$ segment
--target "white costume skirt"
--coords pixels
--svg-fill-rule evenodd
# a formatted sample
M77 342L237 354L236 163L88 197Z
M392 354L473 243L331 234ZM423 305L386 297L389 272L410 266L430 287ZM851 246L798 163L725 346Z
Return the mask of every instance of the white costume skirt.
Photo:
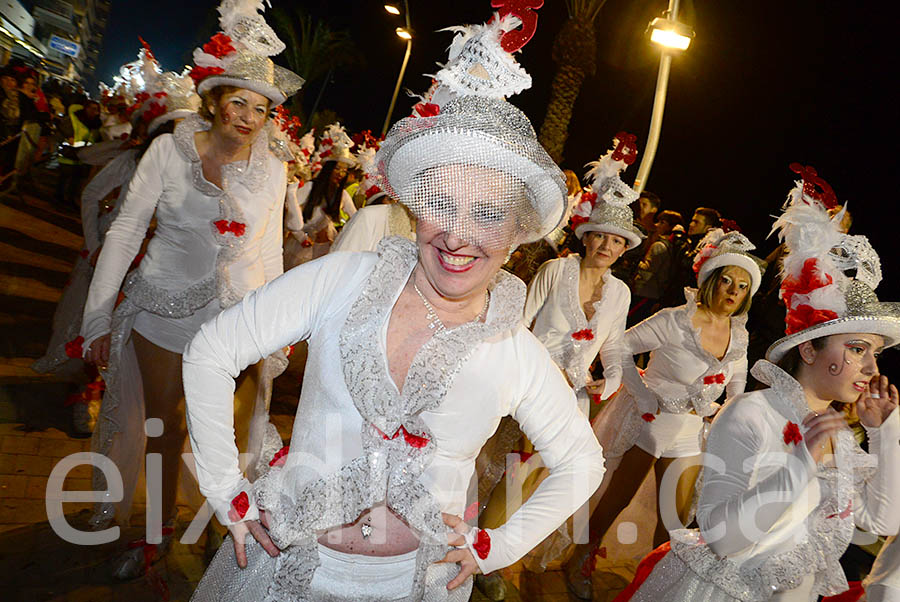
M751 596L736 598L709 581L702 578L680 559L670 551L660 560L646 580L632 597L630 602L810 602L814 602L818 598L812 593L815 577L809 574L800 586L789 591L777 592L767 598L758 598Z
M286 600L279 598L278 602L306 601L313 602L383 602L407 599L411 594L416 568L416 551L397 556L385 557L374 557L341 553L318 545L319 564L310 583L310 593L304 597L299 594ZM238 568L234 553L233 541L230 536L226 538L191 597L191 602L267 602L271 601L269 589L275 578L278 559L268 555L249 534L246 541L247 568ZM446 585L458 574L459 566L453 563L440 563L429 565L425 575L425 590L421 602L463 602L469 600L473 581L471 577L453 591L447 590Z
M703 429L703 419L695 414L688 413L680 414L674 414L663 411L656 415L654 420L645 424L635 442L640 449L657 458L663 457L670 458L697 456L701 454L701 440Z

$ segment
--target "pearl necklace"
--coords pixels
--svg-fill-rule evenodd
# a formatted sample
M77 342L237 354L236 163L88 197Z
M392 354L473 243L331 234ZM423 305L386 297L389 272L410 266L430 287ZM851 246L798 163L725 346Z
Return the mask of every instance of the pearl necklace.
M417 286L415 282L412 283L415 291L418 295L423 303L427 311L426 319L429 320L429 328L435 331L435 335L446 330L445 326L431 303L426 298ZM485 316L489 302L489 294L486 289L484 305L481 311L472 321L480 321Z

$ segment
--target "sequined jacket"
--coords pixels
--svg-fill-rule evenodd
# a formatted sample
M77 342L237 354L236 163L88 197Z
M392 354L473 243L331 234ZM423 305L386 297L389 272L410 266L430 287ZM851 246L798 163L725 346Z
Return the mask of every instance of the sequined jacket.
M586 318L579 299L579 272L581 257L576 254L548 261L541 266L529 286L524 312L524 324L529 325L534 321L533 332L547 348L555 362L564 370L577 391L592 379L589 368L599 353L602 364L605 383L602 399L606 399L620 387L626 350L624 339L625 325L631 296L628 287L608 270L603 276L602 298L594 303L594 313L590 321Z
M140 308L167 317L184 318L215 300L223 307L233 305L249 291L282 273L282 227L286 180L284 165L269 152L265 135L259 135L253 144L249 161L232 163L223 167L224 190L205 180L194 140L195 132L209 128L209 123L193 114L178 125L174 133L161 135L147 149L132 178L118 216L110 227L96 267L85 308L82 332L87 350L93 340L109 332L112 312L125 275L138 252L151 219L156 216L156 231L138 268L129 277L124 288L125 295Z
M316 534L353 521L366 509L383 501L420 536L419 569L441 558L447 549L441 511L462 516L476 457L505 414L515 417L552 473L504 526L490 531L490 554L476 559L485 573L513 564L562 523L598 486L604 470L601 449L575 402L575 396L539 341L520 324L525 285L502 271L492 283L486 322L473 322L435 334L416 354L400 392L389 375L385 350L387 325L392 309L418 260L415 243L396 236L382 240L376 253L333 253L289 271L203 326L185 352L184 373L188 423L201 489L225 524L231 501L245 491L251 502L245 518L254 518L261 506L270 513L270 534L283 551L278 569L291 577L287 587L304 589L316 568ZM255 482L252 488L241 475L232 429L232 380L243 368L275 350L303 339L309 342L309 356L287 461Z
M727 388L728 398L744 392L747 375L747 355L748 334L745 327L747 315L731 317L731 337L725 354L720 360L711 354L700 344L700 331L693 326L692 319L697 310L696 289L688 289L684 290L688 302L681 306L662 310L626 331L625 342L630 354L652 353L643 375L638 373L633 361L626 361L624 374L625 386L634 397L641 413L655 413L659 410L672 413L694 412L700 416L712 415L718 408L715 402Z
M696 515L700 530L672 531L672 551L702 579L711 582L738 600L767 600L775 592L798 588L810 574L815 576L812 594L831 595L847 590L847 582L839 562L850 541L856 527L879 534L894 534L900 526L900 514L896 506L900 493L900 413L897 409L877 428L866 428L869 440L869 454L862 452L849 430L841 431L835 440L834 465L816 464L802 439L790 436L789 422L795 425L801 438L803 418L810 412L800 383L776 366L763 360L754 365L753 376L772 387L731 398L714 422L706 444L707 461Z

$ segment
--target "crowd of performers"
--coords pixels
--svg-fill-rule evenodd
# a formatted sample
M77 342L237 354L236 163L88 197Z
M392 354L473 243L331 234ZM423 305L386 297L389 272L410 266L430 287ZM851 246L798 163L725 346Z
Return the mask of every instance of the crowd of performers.
M755 245L712 209L698 208L688 225L650 193L640 195L620 178L638 154L635 137L621 132L584 178L562 172L542 148L527 117L505 100L532 84L513 56L535 31L533 10L503 8L487 25L458 28L448 56L420 103L379 141L366 132L351 138L338 124L300 137L300 122L280 107L304 82L270 60L284 49L255 0L224 0L219 8L221 31L194 53L194 67L184 73L164 72L146 44L104 96L105 116L116 105L125 137L85 148L85 159L101 167L80 196L86 246L54 319L54 339L35 369L54 371L82 357L101 370L93 389L105 388L97 417L78 404L79 426L122 475L122 491L110 486L108 467L94 470L94 490L107 492L90 522L97 529L128 522L146 453L162 455L162 492L148 500L158 559L183 526L175 522L178 504L199 510L204 497L229 532L194 594L194 600L467 600L475 581L494 600L505 595L498 570L529 556L539 568L561 558L571 593L589 600L598 545L651 471L679 520L658 518L654 546L622 600L809 601L849 589L840 561L857 528L889 538L865 584L869 600L900 600L900 553L894 539L900 527L900 423L897 388L878 372L877 355L900 340L900 308L874 296L881 274L879 258L864 236L848 234L849 212L812 168L793 165L798 178L773 229L784 243L766 262L751 254ZM309 350L289 449L267 419L273 379L285 369L292 347L305 340ZM146 545L127 550L115 563L115 576L129 580L147 571ZM529 458L524 480L505 470L510 452ZM773 314L786 323L786 331L770 335ZM752 300L761 326L748 325Z

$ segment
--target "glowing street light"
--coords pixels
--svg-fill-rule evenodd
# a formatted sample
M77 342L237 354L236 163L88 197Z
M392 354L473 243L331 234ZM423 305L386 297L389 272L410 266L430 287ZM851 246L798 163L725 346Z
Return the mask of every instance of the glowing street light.
M406 42L406 49L400 72L395 87L381 134L385 135L389 126L392 115L408 62L411 51L412 29L410 23L410 17L408 4L408 0L404 0L404 11L405 27L396 27L395 34ZM387 12L396 15L400 14L399 8L395 5L385 3L384 7Z
M677 50L686 50L689 46L695 34L692 28L688 25L664 18L656 18L650 23L651 35L651 41L660 45L666 48Z
M669 0L668 7L664 17L654 19L649 25L651 41L662 47L662 52L648 138L634 184L634 188L638 193L643 191L658 147L672 57L673 53L681 52L688 48L694 36L694 30L689 26L677 21L680 0Z

